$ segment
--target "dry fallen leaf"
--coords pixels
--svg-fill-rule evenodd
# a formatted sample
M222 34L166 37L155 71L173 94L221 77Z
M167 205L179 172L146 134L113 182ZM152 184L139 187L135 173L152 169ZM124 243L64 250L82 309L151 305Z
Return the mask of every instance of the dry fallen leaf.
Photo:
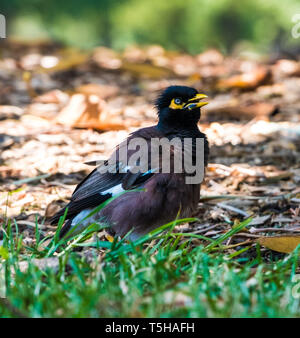
M215 65L223 63L224 59L224 57L221 53L221 52L215 49L210 49L196 56L196 59L199 64L199 65L203 66L204 65Z
M45 212L45 216L46 218L50 218L56 214L61 208L61 206L55 201L53 201L47 205Z
M119 54L113 50L105 47L99 47L94 50L92 57L92 59L99 67L109 69L119 69L122 63Z
M274 104L265 102L258 102L247 104L235 101L236 100L232 100L219 105L215 104L210 106L212 107L207 107L205 111L205 116L211 120L218 120L220 117L223 118L226 116L226 118L235 118L240 120L245 119L262 118L267 118L275 112L277 108Z
M120 89L116 86L111 85L107 85L92 83L88 83L90 84L85 84L80 86L75 89L76 92L87 95L96 95L100 97L102 99L106 99L113 96L116 96L119 90Z
M69 97L70 96L66 93L58 89L55 89L44 93L41 95L37 96L34 98L34 102L36 102L46 104L60 104L65 103L68 101Z
M45 68L43 64L38 68L37 72L45 73L49 73L67 71L75 67L77 67L85 63L89 59L89 55L88 53L84 53L74 48L66 48L61 51L58 59L56 63L52 65L53 64L46 65L46 67Z
M262 237L258 239L259 244L272 250L283 253L291 253L300 243L300 236L271 236L269 237Z
M296 61L287 59L280 59L282 60L278 60L274 67L276 69L273 71L283 77L286 76L299 76L300 74L300 63Z
M130 125L134 125L134 121L127 119L126 121L117 116L111 116L107 109L105 101L98 96L94 95L74 94L70 99L68 103L60 112L55 121L61 124L68 126L82 128L90 128L104 130L115 130L126 129Z
M174 72L169 69L164 67L153 65L149 63L137 63L123 62L121 68L124 71L128 72L137 77L156 79L165 78L169 77L174 76Z
M222 79L218 81L217 86L220 89L230 89L234 88L245 89L253 89L257 87L259 85L266 82L270 79L271 73L267 69L262 67L258 67L257 69L252 71L248 73L244 73L236 75L234 75L226 79Z

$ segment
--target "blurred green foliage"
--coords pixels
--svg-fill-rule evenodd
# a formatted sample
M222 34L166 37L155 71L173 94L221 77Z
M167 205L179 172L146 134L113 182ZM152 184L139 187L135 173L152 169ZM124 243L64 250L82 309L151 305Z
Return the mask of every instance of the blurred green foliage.
M294 24L291 19L293 15L300 12L300 5L299 0L241 0L95 0L47 0L1 0L0 12L7 16L8 30L8 35L33 40L37 38L50 38L67 44L84 48L88 48L98 45L104 45L115 48L121 49L130 44L159 44L169 49L174 49L197 53L208 47L217 47L224 51L231 51L240 41L249 41L252 48L264 52L278 44L288 47L299 46L299 39L292 39L291 30Z

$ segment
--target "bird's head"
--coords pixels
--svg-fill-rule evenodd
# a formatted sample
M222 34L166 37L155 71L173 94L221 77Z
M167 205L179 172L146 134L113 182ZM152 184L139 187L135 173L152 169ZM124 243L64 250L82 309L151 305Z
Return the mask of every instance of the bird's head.
M162 91L162 92L157 99L156 104L157 110L158 108L159 124L161 126L167 127L182 128L188 128L196 126L200 118L200 108L209 103L201 100L208 97L204 94L200 94L196 89L190 87L184 86L171 86Z

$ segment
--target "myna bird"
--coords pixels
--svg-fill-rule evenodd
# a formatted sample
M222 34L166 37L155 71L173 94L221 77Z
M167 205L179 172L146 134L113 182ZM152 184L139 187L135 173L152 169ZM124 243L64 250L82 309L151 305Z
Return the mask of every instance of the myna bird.
M187 185L186 178L189 174L184 169L179 173L174 170L174 165L170 167L170 172L161 171L162 153L153 155L159 157L156 168L150 167L150 161L152 156L150 144L152 140L166 139L170 141L175 139L183 141L187 139L192 140L192 161L198 156L194 141L202 138L204 146L203 167L207 166L207 161L209 149L206 137L198 128L197 124L200 118L200 108L208 103L201 100L208 96L199 94L196 89L184 86L170 86L163 91L157 99L155 105L158 111L158 121L157 125L137 130L118 146L110 159L90 173L76 188L68 205L57 213L51 220L51 224L56 224L67 208L66 221L59 236L64 237L75 225L79 230L94 222L102 222L109 226L109 233L118 236L123 236L130 232L129 239L134 240L156 228L172 221L178 217L182 218L191 216L196 211L200 196L200 183ZM148 145L147 151L149 167L144 171L136 170L135 166L121 160L118 152L131 142L132 141L141 140ZM110 198L117 196L113 200L89 218L86 218L96 207ZM126 148L128 158L136 152L132 149ZM176 152L173 147L170 151L171 155L170 160L174 159ZM116 171L106 170L113 167ZM114 163L110 167L107 163ZM137 166L141 160L137 160Z

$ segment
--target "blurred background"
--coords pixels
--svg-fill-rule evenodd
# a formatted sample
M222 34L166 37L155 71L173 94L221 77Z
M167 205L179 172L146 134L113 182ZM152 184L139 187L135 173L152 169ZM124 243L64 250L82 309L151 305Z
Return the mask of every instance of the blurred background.
M246 283L244 270L217 270L215 284L199 283L199 294L190 282L190 271L201 270L185 270L184 280L174 261L161 261L142 270L153 271L155 287L153 293L141 276L125 293L126 282L120 294L119 273L115 267L110 291L99 289L98 297L107 305L88 309L77 304L88 304L92 294L83 283L82 302L77 303L82 289L74 290L74 298L64 291L62 296L44 297L53 294L52 286L35 279L29 283L16 281L11 304L19 304L24 317L79 316L76 311L85 316L144 316L179 317L188 313L194 316L271 316L285 317L291 314L299 316L299 299L291 299L290 276L286 272L286 265L276 265L271 276L261 266L257 267L257 288L253 282L252 266L273 260L273 251L260 248L253 239L282 234L284 244L288 235L292 243L300 228L300 0L43 0L1 0L0 13L6 17L7 38L0 40L0 242L11 230L1 233L1 224L24 237L14 240L23 256L41 257L37 227L43 236L53 236L56 229L47 222L59 209L67 204L77 184L93 169L92 162L108 158L115 146L138 128L147 127L157 123L157 112L153 103L161 90L171 85L191 86L208 95L209 104L201 109L200 130L206 134L210 145L209 163L201 190L201 198L196 215L199 221L177 227L175 231L197 234L190 243L194 246L208 244L200 238L204 236L213 241L230 232L249 216L254 217L250 227L226 239L215 254L224 253L231 259L241 259L251 271ZM36 289L30 288L32 303L25 291L26 284L36 283L43 297L37 298ZM81 258L95 255L91 246L81 246ZM144 285L143 290L128 297L134 285ZM170 276L171 266L177 269L171 284L164 276ZM175 290L176 303L171 304L167 292ZM219 283L231 276L226 287L220 289ZM279 246L273 250L286 253L279 241ZM157 264L168 269L158 274ZM100 232L97 237L104 243L104 232ZM201 301L192 302L196 293ZM99 257L111 257L102 251ZM272 280L279 281L263 289ZM203 271L208 271L205 258Z
M131 44L145 45L150 44L158 44L166 48L195 54L212 47L226 53L239 49L254 51L260 53L284 51L294 53L299 47L299 42L291 37L292 18L300 6L298 0L245 0L241 1L231 0L174 0L170 1L152 0L68 0L64 1L58 0L47 1L37 0L2 0L0 9L7 19L7 35L11 38L21 40L53 40L69 45L86 49L101 45L120 50Z

